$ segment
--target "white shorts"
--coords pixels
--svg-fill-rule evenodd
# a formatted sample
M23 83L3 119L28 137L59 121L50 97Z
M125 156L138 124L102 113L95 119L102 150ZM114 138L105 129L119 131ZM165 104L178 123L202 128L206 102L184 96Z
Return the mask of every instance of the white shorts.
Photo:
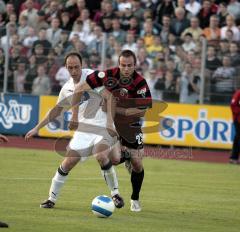
M77 152L81 157L81 161L84 161L88 157L95 154L92 154L93 149L95 145L100 144L104 144L110 147L117 141L116 137L111 137L106 130L104 134L105 135L99 135L90 133L82 132L78 132L80 131L75 132L68 146L68 148Z

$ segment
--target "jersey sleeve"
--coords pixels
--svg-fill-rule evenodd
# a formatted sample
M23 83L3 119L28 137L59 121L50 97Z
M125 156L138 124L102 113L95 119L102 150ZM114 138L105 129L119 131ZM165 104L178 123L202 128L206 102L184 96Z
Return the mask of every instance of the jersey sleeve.
M136 89L136 99L135 103L137 108L141 109L145 109L153 107L152 106L152 99L150 90L145 79L143 79L137 84Z
M58 99L56 104L60 107L67 108L70 106L71 106L71 101L72 100L68 99L69 98L65 96L65 90L66 89L62 88L59 94Z
M106 77L106 73L103 71L94 71L94 72L87 76L86 81L89 86L93 89L98 88L96 87L100 87L104 85L104 81Z

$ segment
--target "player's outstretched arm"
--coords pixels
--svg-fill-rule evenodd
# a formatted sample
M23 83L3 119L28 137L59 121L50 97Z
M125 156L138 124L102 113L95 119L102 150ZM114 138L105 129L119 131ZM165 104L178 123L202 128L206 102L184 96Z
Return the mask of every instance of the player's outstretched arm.
M103 89L101 92L102 97L106 100L107 116L107 129L110 135L113 136L117 136L117 133L114 124L114 119L116 111L116 102L114 97L111 92L110 93L107 89Z
M128 116L132 116L143 117L145 114L146 110L144 109L133 108L129 108L117 107L116 110L117 113L123 115Z
M54 119L61 114L61 113L63 109L64 108L57 105L55 107L51 109L47 115L46 115L42 121L41 121L32 129L25 135L25 140L27 141L31 138L38 133L39 130L45 126Z
M69 123L69 126L68 126L70 130L76 130L78 126L78 120L79 102L81 101L81 97L84 91L92 90L91 89L91 88L85 81L84 83L76 85L74 91L71 104L72 112L72 116Z
M0 142L8 142L9 141L7 137L1 134L0 135Z

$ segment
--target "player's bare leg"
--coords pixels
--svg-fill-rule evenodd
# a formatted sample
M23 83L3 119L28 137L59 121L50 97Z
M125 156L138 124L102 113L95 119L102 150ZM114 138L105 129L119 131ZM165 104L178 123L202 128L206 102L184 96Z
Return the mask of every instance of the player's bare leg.
M42 208L53 208L57 200L59 194L67 178L68 174L73 167L78 163L81 157L80 156L76 151L72 150L68 150L65 157L60 166L56 172L54 177L53 177L49 192L49 196L48 200L44 201L40 206Z
M111 148L111 150L109 156L110 160L111 160L113 165L118 165L120 163L121 157L121 148L120 143L118 140Z
M104 144L99 144L95 146L94 151L95 156L101 167L101 171L103 176L105 179L106 183L108 186L111 192L111 195L115 205L117 208L121 208L124 206L124 202L122 198L119 193L118 186L118 182L116 173L111 161L109 157L110 155L110 148L108 145Z

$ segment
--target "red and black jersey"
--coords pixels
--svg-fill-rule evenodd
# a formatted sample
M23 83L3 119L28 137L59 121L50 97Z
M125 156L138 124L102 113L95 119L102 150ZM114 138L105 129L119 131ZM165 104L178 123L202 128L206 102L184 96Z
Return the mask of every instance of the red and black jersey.
M114 69L109 69L105 71L96 71L91 74L87 77L86 81L92 89L102 86L105 86L117 99L117 106L125 108L135 108L144 109L152 106L152 100L150 91L146 81L142 76L135 71L131 78L120 78L120 68L112 68Z
M240 124L240 90L237 90L234 94L231 101L231 108L233 116L233 120L236 121L238 121Z
M91 74L87 77L86 81L92 89L97 88L95 87L105 86L106 89L111 92L116 99L117 107L128 108L135 108L142 109L151 108L152 104L152 100L150 91L146 81L142 76L135 71L134 72L131 78L120 77L120 68L114 68L103 71L96 71ZM140 117L136 116L126 116L116 113L115 120L115 124L117 131L121 134L126 133L126 131L134 137L136 133L140 133L141 129Z

